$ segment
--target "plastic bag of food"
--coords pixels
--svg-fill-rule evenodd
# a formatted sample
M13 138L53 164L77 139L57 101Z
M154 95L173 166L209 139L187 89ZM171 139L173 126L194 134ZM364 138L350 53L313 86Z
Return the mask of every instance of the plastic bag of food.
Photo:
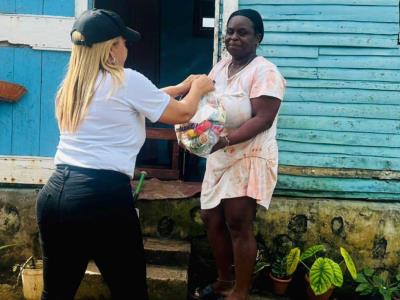
M213 146L217 143L222 132L226 121L226 113L219 100L219 98L215 92L211 92L204 96L200 101L197 111L190 121L187 123L175 125L175 129L178 141L181 144L190 152L201 157L205 157L210 153Z

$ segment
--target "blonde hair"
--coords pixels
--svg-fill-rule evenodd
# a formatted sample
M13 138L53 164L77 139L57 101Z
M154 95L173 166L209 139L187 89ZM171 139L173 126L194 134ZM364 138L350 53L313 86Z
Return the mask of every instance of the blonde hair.
M67 72L65 77L57 93L56 100L56 116L58 121L58 125L61 131L75 132L85 116L94 94L95 90L95 84L100 71L104 73L110 73L113 83L113 88L111 92L122 84L124 77L123 66L109 62L110 51L113 45L118 42L119 37L103 42L94 44L90 47L79 45L73 45ZM72 33L72 40L84 41L84 36L80 33L76 31Z

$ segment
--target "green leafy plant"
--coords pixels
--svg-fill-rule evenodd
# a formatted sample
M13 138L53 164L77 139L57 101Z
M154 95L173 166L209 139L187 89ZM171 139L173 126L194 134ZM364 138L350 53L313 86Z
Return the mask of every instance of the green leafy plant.
M256 261L253 274L255 275L257 274L267 267L270 267L271 265L270 261L269 261L264 253L264 252L259 250L257 253Z
M353 279L356 279L357 273L355 265L352 258L344 248L340 247L340 253L343 259L339 264L327 257L325 257L326 253L326 248L322 245L314 245L302 253L299 248L293 248L289 253L287 259L287 273L290 275L294 273L299 263L301 263L307 270L311 288L315 295L320 295L325 293L333 286L341 287L343 283L343 272L341 268L342 264L344 263Z
M282 253L276 254L271 263L263 254L263 252L259 251L257 256L254 274L260 273L264 269L267 267L271 267L270 271L268 275L272 283L272 289L274 294L279 295L284 295L292 279L292 278L288 273L287 275L287 270L286 266L287 256L285 256Z
M398 297L400 290L400 273L391 282L388 275L384 273L377 273L374 269L366 268L357 274L356 282L359 283L355 290L361 295L381 295L384 300L391 300L394 296Z
M287 273L287 256L282 257L280 256L276 256L276 257L272 264L271 270L271 274L275 277L281 279L287 279L291 276Z

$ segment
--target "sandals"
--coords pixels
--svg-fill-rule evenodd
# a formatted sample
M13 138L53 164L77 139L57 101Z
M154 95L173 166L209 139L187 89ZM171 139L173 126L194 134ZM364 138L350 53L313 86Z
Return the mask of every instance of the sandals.
M196 288L195 292L192 295L192 299L199 300L224 300L224 296L222 294L214 292L213 284L210 284L203 288ZM228 281L217 279L218 282L221 282L225 284L234 284L235 281Z
M221 295L214 292L214 290L212 284L210 284L203 288L196 288L196 289L192 295L192 299L201 300L216 300L222 297L221 296Z

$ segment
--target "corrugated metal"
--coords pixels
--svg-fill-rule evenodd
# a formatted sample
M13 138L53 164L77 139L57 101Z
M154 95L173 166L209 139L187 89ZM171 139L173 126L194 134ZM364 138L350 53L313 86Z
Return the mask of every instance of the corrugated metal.
M276 193L288 195L400 200L400 184L398 180L384 180L375 178L371 172L371 178L359 178L355 175L347 178L341 178L330 175L325 177L321 171L312 176L297 176L287 171L293 166L312 168L350 169L384 170L392 172L400 171L400 51L398 43L399 25L399 0L393 0L263 0L239 0L239 7L257 9L263 16L265 28L265 37L259 53L278 65L287 80L287 90L279 121L278 140L280 148L280 164L289 167L280 175Z

